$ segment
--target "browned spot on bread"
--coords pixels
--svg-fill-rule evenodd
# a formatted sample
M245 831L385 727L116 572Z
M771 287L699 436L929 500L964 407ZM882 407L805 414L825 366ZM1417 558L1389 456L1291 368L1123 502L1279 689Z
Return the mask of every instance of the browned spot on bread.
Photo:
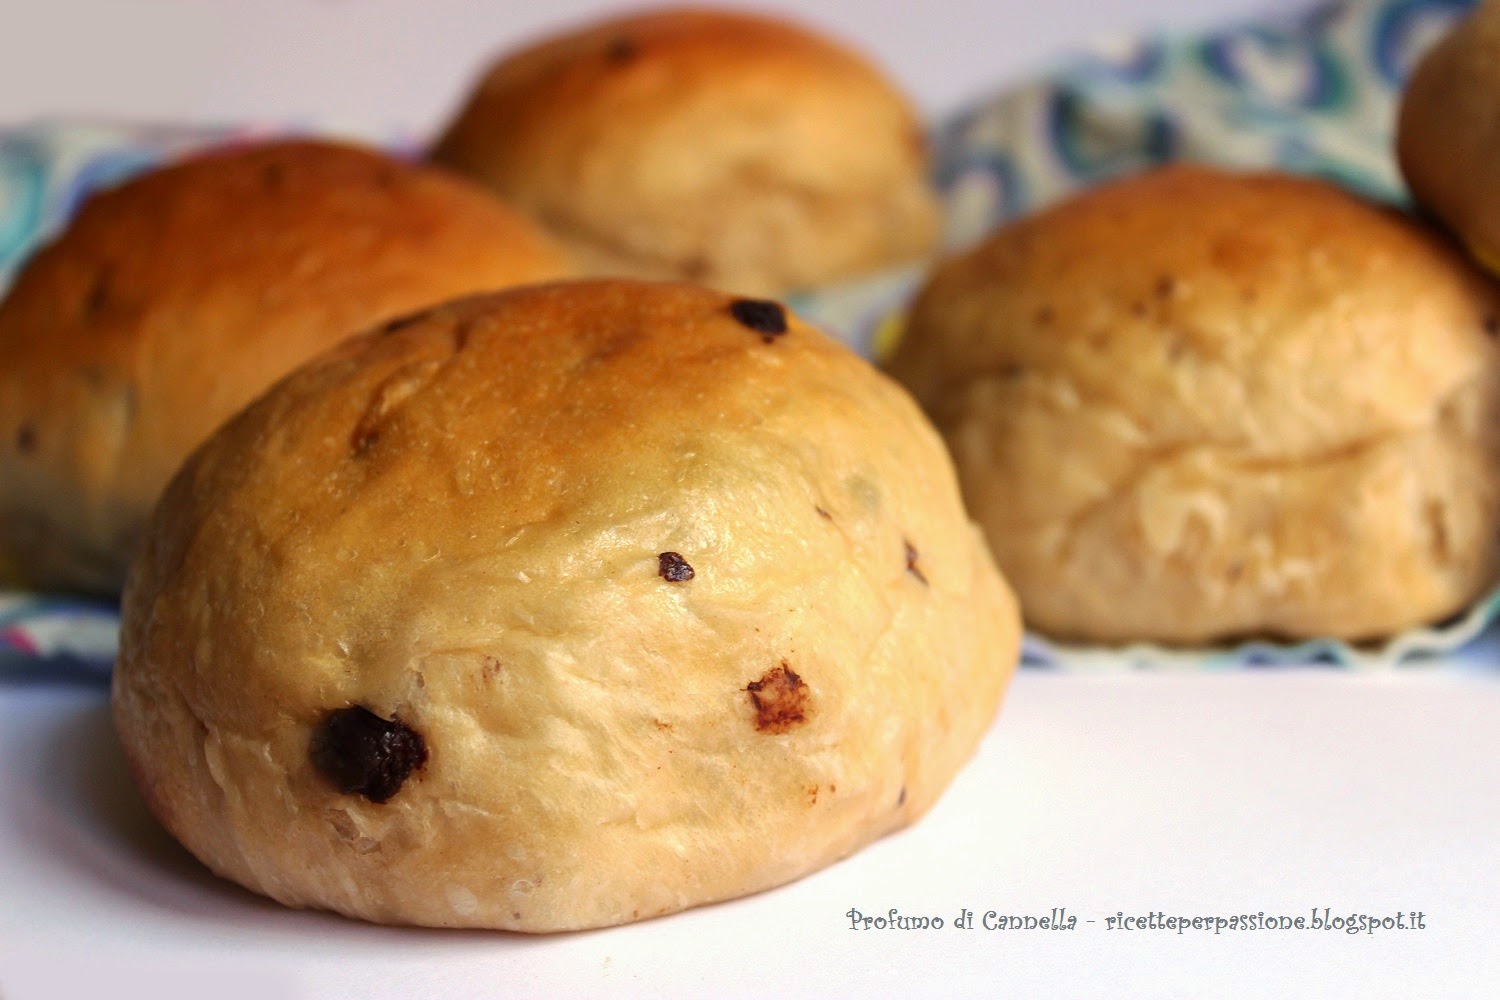
M1428 524L1432 553L1435 560L1442 565L1448 563L1452 556L1447 522L1446 509L1441 500L1429 499L1424 507L1424 515Z
M368 454L379 440L383 423L400 404L421 389L439 366L437 362L428 361L410 364L393 373L378 385L351 434L351 450L354 457L361 458Z
M485 656L482 661L481 670L482 677L486 680L490 680L499 675L501 671L501 665L498 659L492 656Z
M679 554L669 551L660 553L658 557L658 573L664 579L670 582L684 582L692 580L696 574L691 565Z
M361 795L375 803L384 803L394 796L413 772L422 768L429 757L423 736L396 716L387 721L361 705L356 705L328 712L314 730L309 753L315 768L341 792Z
M766 673L761 679L750 683L747 687L756 715L755 725L758 731L774 734L783 733L807 721L809 688L784 660L779 666Z
M624 354L641 341L635 332L628 332L611 337L603 344L586 355L578 362L577 369L583 371L608 362Z
M1047 326L1052 324L1055 319L1055 311L1053 307L1049 305L1044 305L1035 313L1034 322L1040 326Z
M389 320L378 329L379 334L391 334L415 324L427 316L430 310L425 309L398 316Z
M91 318L100 314L108 306L112 291L113 274L114 270L113 265L105 263L98 269L83 302L83 310L86 318Z
M812 785L805 788L809 798L809 805L814 805L816 804L820 788L818 785Z
M1493 337L1500 332L1500 317L1493 314L1489 314L1483 317L1482 323L1484 331L1489 335Z
M912 124L904 130L904 140L905 144L912 154L919 158L924 158L928 155L929 145L926 130L919 124Z
M907 788L903 785L900 790L898 797L897 804L898 808L904 805L907 799Z
M473 328L471 321L463 320L454 324L451 333L452 350L456 354L461 352L467 347Z
M831 521L832 520L832 516L829 511L824 508L820 505L815 505L815 512L823 519Z
M928 585L928 579L918 565L920 556L918 551L909 540L903 539L905 553L906 571L924 585Z
M1155 287L1156 295L1160 298L1169 298L1175 294L1177 287L1177 281L1172 275L1163 275L1158 280Z
M610 62L618 64L628 63L634 60L639 53L639 46L637 42L628 36L619 36L611 41L606 50L606 56Z
M658 720L653 720L653 723L656 728L663 731L670 732L674 729L671 724Z
M264 187L270 192L278 192L284 187L285 179L285 167L282 163L273 161L265 165L262 172L262 179Z
M16 447L19 452L24 455L32 454L36 449L37 445L37 432L35 426L29 422L21 425L17 432L16 439Z
M351 434L351 450L354 457L362 458L372 449L378 440L380 431L377 423L363 418Z

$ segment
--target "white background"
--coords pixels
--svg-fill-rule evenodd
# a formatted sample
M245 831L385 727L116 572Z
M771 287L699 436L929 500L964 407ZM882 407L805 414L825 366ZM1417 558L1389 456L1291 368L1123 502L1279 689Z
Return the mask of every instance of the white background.
M750 898L612 930L539 938L503 934L379 928L324 914L291 912L210 876L151 822L130 784L99 695L36 690L0 698L0 992L7 1000L328 997L841 997L1254 998L1478 998L1495 996L1500 858L1500 760L1494 736L1500 696L1495 676L1419 670L1372 676L1325 670L1090 677L1023 672L976 759L925 821L799 883ZM1101 921L1117 913L1309 915L1325 905L1335 913L1423 911L1429 929L1351 936L1335 932L1260 931L1222 934L1108 931ZM1043 915L1062 906L1081 920L1074 932L969 931L855 932L844 915L850 908L952 918L961 909Z
M489 56L516 42L622 5L576 0L528 3L502 0L39 0L33 3L0 0L0 9L12 12L0 32L0 123L58 113L209 122L302 119L329 121L360 132L385 132L394 126L426 133L443 121ZM773 0L757 6L793 14L862 48L890 70L928 111L941 111L1039 68L1085 36L1161 25L1185 29L1303 5L1299 0L945 0L919 3Z
M85 996L215 997L744 996L1310 997L1492 997L1500 978L1500 673L1421 668L1374 676L1307 670L1208 675L1164 674L1103 677L1023 674L978 758L925 822L803 882L756 897L631 927L552 938L385 929L279 908L210 877L150 823L126 778L99 690L0 687L0 995L7 1000ZM370 134L435 129L489 52L604 6L580 1L534 6L473 0L59 0L0 4L0 124L56 114L162 120L330 122ZM941 110L1033 71L1087 35L1157 25L1192 28L1276 7L1251 0L875 4L773 2L860 45L888 66L929 110ZM1362 936L1266 931L1226 936L1110 932L1084 922L1076 932L856 934L841 915L851 907L945 916L961 909L1044 914L1054 906L1099 922L1120 910L1199 914L1424 911L1429 929Z

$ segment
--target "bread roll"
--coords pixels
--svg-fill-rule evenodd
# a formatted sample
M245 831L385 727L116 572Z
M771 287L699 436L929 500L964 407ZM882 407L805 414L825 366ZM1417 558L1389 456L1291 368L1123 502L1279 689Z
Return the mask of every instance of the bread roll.
M1014 601L964 512L947 454L911 399L862 360L771 304L684 286L587 283L529 288L460 302L346 343L288 378L211 438L166 491L126 597L113 709L122 743L154 814L214 871L292 906L323 907L372 921L542 932L613 925L761 890L806 874L923 815L977 746L1017 660L1019 621Z
M928 160L923 131L910 104L877 69L851 52L800 27L758 16L706 9L676 9L621 17L546 40L495 63L434 149L434 160L475 177L540 220L566 244L585 273L692 281L747 294L772 294L825 283L919 258L932 248L937 234L937 203L927 180Z
M0 550L32 587L117 592L151 506L182 459L218 425L295 365L365 326L454 296L558 277L567 267L557 249L531 222L456 178L350 146L297 141L231 150L157 170L89 200L62 234L28 261L0 309Z
M1272 174L1242 175L1181 165L1100 188L1000 230L981 246L942 265L921 294L890 369L925 405L951 446L969 504L1033 626L1058 637L1107 642L1141 640L1185 644L1252 636L1371 639L1454 614L1494 581L1500 513L1496 441L1499 305L1496 289L1448 243L1398 212L1375 207L1322 182Z
M1493 272L1500 273L1500 193L1493 181L1500 173L1500 131L1495 124L1500 118L1500 2L1487 0L1430 50L1417 67L1404 93L1399 116L1397 150L1401 169L1417 201L1463 240L1475 257Z

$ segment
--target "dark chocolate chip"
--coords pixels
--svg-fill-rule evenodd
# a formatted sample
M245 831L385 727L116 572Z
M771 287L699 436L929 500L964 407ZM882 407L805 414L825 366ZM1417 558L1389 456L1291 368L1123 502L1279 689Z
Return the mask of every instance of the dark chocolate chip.
M918 551L909 540L903 539L905 551L906 571L913 576L924 585L928 585L928 581L925 575L918 566L919 555Z
M693 579L695 575L693 568L681 555L675 552L668 551L659 554L658 560L659 564L658 571L662 578L671 582L685 582Z
M756 715L756 729L762 732L779 734L806 722L808 707L808 687L784 660L779 666L766 673L761 679L750 683L747 687Z
M310 751L314 767L341 792L362 795L374 803L384 803L396 794L410 775L424 766L428 758L424 737L397 717L387 721L361 705L329 711L314 730Z
M745 326L760 333L767 344L771 343L775 337L785 334L787 330L786 314L782 305L773 301L752 299L737 299L731 303L730 310L735 319Z
M28 455L34 452L37 446L37 432L34 425L26 423L19 428L16 437L16 447L20 453Z

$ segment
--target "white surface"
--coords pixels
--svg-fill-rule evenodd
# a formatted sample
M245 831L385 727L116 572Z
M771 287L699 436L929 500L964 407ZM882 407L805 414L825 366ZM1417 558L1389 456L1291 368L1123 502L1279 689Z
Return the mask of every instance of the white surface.
M422 133L438 128L488 58L509 45L581 19L634 5L583 0L524 3L513 0L8 0L0 0L0 123L28 120L42 114L106 115L178 121L307 120L336 123L354 132L387 134L393 126ZM836 34L880 61L927 109L942 111L1038 68L1085 35L1160 25L1191 28L1270 10L1301 9L1307 0L935 0L922 3L857 0L762 0L744 5L786 13Z
M211 877L152 824L129 783L100 692L0 690L0 994L11 1000L88 996L215 997L475 997L922 996L1315 998L1492 996L1500 977L1500 837L1499 676L1413 670L1384 676L1312 671L1211 675L1021 676L978 757L924 822L800 883L748 899L623 928L557 937L389 929L278 907ZM1108 931L1101 920L1118 912L1309 914L1316 905L1339 913L1423 910L1428 930L1361 934L1267 930L1224 934ZM851 908L953 917L961 909L1043 914L1061 906L1081 918L1076 931L851 931L843 914Z

